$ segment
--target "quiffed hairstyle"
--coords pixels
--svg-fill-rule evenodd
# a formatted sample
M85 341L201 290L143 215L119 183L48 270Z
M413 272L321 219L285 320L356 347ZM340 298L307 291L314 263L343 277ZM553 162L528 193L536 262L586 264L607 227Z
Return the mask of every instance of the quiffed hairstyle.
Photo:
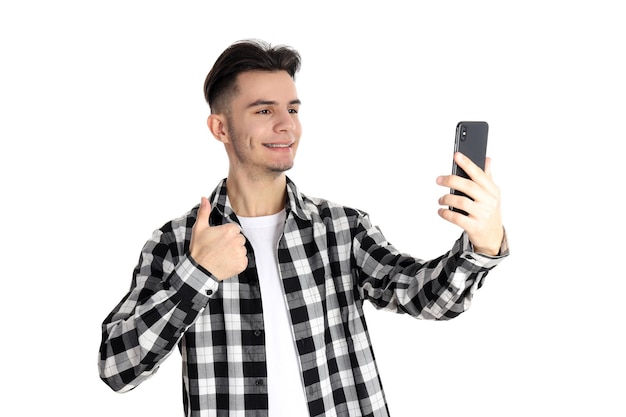
M221 113L227 111L228 99L237 92L236 79L240 73L248 71L286 71L295 81L295 74L300 70L301 60L299 53L292 48L285 45L273 46L266 42L259 40L243 40L234 43L225 50L218 58L205 79L204 88L205 98L210 107L212 113Z

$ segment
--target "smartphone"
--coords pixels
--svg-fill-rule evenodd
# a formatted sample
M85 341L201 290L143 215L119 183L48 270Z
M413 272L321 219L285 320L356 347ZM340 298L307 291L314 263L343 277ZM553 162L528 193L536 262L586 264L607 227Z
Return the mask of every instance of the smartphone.
M484 171L485 167L488 133L488 123L484 121L462 121L457 124L456 131L454 149L455 153L460 152L470 159ZM470 179L467 173L453 161L452 174L460 176L465 178ZM450 206L451 210L467 215L468 213L462 210ZM451 193L467 197L465 194L452 188Z

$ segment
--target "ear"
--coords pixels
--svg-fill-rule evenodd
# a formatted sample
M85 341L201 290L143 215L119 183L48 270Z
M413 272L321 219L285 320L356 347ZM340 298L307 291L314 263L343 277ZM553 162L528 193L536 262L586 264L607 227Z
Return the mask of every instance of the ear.
M211 114L207 120L207 125L215 139L223 143L229 143L229 139L225 116L221 114Z

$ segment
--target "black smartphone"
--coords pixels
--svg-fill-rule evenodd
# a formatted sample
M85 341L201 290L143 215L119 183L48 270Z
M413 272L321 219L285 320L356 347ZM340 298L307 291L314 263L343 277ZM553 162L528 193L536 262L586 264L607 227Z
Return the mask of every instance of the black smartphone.
M457 125L456 129L454 151L462 153L482 169L485 170L485 165L488 134L488 123L483 121L460 121ZM460 176L469 179L468 174L453 161L452 174ZM462 210L450 206L451 210L467 215L468 213ZM463 193L452 189L450 193L463 196L467 196Z

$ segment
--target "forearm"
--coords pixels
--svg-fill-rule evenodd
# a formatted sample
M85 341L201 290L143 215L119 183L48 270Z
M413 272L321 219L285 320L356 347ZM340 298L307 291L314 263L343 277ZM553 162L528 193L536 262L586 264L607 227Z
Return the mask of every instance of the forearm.
M507 253L494 257L475 253L465 233L455 243L453 248L443 256L430 261L423 261L398 252L394 247L388 244L380 232L374 228L365 227L355 243L355 260L359 268L358 284L363 297L368 299L378 308L409 314L417 318L436 320L445 320L455 317L468 309L475 292L481 285L489 270L497 265Z
M154 373L162 361L173 351L184 332L194 321L208 303L207 291L214 291L218 284L197 267L191 259L184 257L165 280L139 275L135 277L136 285L110 315L104 321L102 327L102 340L100 348L99 370L101 378L115 391L124 392L134 388Z
M500 263L503 258L508 255L508 251L497 256L486 255L474 252L466 232L456 241L452 249L436 261L431 263L429 268L423 268L415 279L411 283L405 296L405 309L412 309L411 314L419 318L439 320L447 320L453 318L466 311L472 303L474 294L483 284L486 277L490 270ZM430 294L428 302L417 316L415 306L422 303L415 301L425 299L424 294Z

